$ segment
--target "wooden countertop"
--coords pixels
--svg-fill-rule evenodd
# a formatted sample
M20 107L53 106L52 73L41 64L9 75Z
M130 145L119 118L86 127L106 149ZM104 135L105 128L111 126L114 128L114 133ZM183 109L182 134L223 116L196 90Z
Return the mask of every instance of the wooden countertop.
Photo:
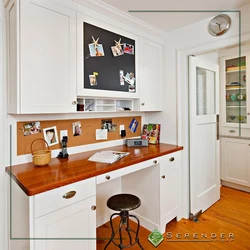
M123 145L75 154L70 155L68 159L64 159L52 158L48 166L36 167L32 162L13 166L11 167L6 167L6 170L28 196L34 195L82 180L122 168L147 160L164 155L178 151L183 149L183 147L167 144L159 143L161 144L155 145L150 144L148 147L127 147ZM95 153L104 150L109 150L129 152L130 154L124 158L112 164L101 163L88 161L87 159Z

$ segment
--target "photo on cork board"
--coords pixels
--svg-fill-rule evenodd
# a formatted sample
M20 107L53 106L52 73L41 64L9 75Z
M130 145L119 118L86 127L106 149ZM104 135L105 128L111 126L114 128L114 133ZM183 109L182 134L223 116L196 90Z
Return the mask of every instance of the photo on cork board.
M72 123L73 131L73 136L78 136L82 134L81 122L79 121L77 122Z
M41 129L40 122L29 122L31 123L27 123L23 125L23 130L24 136L27 136L35 134L41 133Z
M44 128L43 131L45 141L47 142L49 146L55 145L59 143L58 138L57 130L56 126L54 126L52 127Z
M105 129L109 130L107 131L109 132L113 132L111 131L112 125L112 119L102 119L102 127L100 128Z

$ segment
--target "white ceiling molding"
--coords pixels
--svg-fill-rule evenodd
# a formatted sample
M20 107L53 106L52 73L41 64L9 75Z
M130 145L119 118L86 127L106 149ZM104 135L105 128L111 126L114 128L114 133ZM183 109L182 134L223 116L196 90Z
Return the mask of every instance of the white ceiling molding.
M99 0L73 0L73 2L80 4L86 7L99 12L117 20L125 24L129 25L133 27L135 26L135 25L139 27L136 27L141 29L142 27L146 30L147 30L152 33L152 32L156 34L157 35L164 37L166 36L166 32L156 27L137 18L132 16L129 14L114 7Z

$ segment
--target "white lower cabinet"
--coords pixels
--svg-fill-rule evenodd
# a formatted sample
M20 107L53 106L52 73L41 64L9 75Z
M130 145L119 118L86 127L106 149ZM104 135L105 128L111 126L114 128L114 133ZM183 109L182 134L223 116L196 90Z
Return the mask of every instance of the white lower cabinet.
M96 222L95 224L96 216L95 207L92 205L96 203L95 202L95 196L73 204L69 206L48 214L37 219L35 219L35 238L42 238L42 240L35 240L35 250L66 250L71 249L78 250L87 249L91 250L96 248L96 240L95 242L96 234Z
M160 231L165 232L165 227L168 222L179 215L179 211L180 189L180 174L181 156L181 152L178 152L161 157L160 164L160 216L161 220L160 227Z
M231 138L222 138L221 141L221 179L228 182L238 184L244 186L250 187L250 140Z
M10 239L9 250L66 250L70 249L79 250L96 250L96 184L95 177L80 181L48 191L32 196L27 196L15 182L11 181L11 188L9 192L10 206L10 220L11 224L10 229L10 234L15 240ZM25 237L25 241L21 240Z

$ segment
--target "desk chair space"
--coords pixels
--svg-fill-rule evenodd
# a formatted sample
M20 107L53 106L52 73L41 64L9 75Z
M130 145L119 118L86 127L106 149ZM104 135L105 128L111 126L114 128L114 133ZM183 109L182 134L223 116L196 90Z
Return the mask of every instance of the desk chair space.
M110 218L110 222L112 233L111 232L111 237L104 249L107 249L108 245L112 242L121 249L128 248L136 244L137 243L141 249L145 249L140 244L138 236L140 224L139 219L134 215L129 214L129 211L133 210L137 208L141 205L141 201L140 200L137 196L130 194L118 194L109 198L107 202L107 206L111 209L116 211L120 211L120 213L113 213ZM114 238L116 233L113 226L112 219L115 215L119 215L121 219L120 218L119 228L117 232L119 231L119 233L120 243L118 244L114 242ZM134 218L137 222L137 227L136 231L130 229L129 224L129 217L130 217ZM129 244L124 246L123 241L126 235L122 233L124 232L122 231L126 231L129 238ZM134 235L134 240L131 235L131 231Z

